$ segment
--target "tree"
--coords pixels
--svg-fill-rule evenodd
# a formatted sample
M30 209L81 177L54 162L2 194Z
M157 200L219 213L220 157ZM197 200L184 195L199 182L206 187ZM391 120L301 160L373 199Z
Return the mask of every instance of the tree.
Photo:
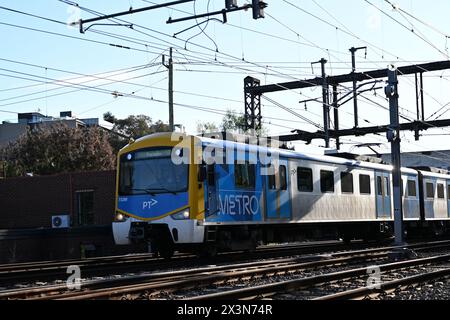
M101 129L97 127L87 128L70 128L63 124L58 124L54 125L42 125L34 129L29 129L15 142L10 144L1 150L2 157L6 164L5 172L7 176L22 176L28 173L39 175L44 175L69 172L103 170L112 170L115 166L115 156L109 143L107 138L107 134Z
M244 134L262 136L268 136L268 130L264 127L263 127L255 132L251 129L245 130L246 125L245 116L237 113L228 109L222 120L220 127L220 131L225 132L234 132ZM218 126L213 122L197 122L197 132L200 133L219 131Z
M221 127L222 131L236 131L241 132L245 131L245 119L244 115L238 115L231 110L227 110L227 111L222 120L222 122Z
M116 153L129 142L129 138L137 139L144 136L158 132L170 132L170 128L160 120L153 122L151 117L144 115L136 115L138 116L131 115L124 119L118 119L110 112L108 112L103 115L104 120L114 124L112 131L109 137L109 141L113 149Z
M197 132L203 134L209 132L215 132L219 131L218 127L217 126L214 122L197 122Z

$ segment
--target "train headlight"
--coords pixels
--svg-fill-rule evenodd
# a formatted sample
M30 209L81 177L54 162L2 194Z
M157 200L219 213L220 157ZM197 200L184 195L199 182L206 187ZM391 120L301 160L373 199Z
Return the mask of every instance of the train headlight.
M188 209L186 209L171 215L171 218L175 220L186 220L190 218L190 210Z
M123 222L127 220L127 216L126 216L123 214L119 212L117 212L114 219L114 222Z

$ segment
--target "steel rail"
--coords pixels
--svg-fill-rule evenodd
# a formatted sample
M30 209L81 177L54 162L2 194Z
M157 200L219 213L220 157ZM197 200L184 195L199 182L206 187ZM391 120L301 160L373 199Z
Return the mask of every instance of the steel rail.
M355 299L353 300L369 298L377 296L385 292L390 290L406 288L410 286L441 278L446 278L450 277L450 268L446 268L444 269L438 270L399 279L394 280L387 282L381 283L379 288L363 287L351 290L349 290L312 299L313 300L329 301L330 300L346 300Z
M194 297L187 299L190 300L206 300L229 299L244 299L255 298L273 295L280 292L288 292L315 286L333 281L350 279L356 277L367 275L367 268L359 268L355 269L330 273L300 279L285 281L241 289L233 290ZM450 254L392 263L377 265L381 271L395 270L441 262L450 261Z
M161 282L168 279L174 279L175 277L180 280L189 276L200 273L225 271L234 269L245 268L266 267L276 263L278 271L288 272L290 268L298 268L302 266L297 264L300 261L310 261L302 267L309 268L361 260L366 255L372 254L386 252L372 258L381 258L386 257L388 251L398 248L396 245L390 247L373 248L369 249L339 252L333 254L314 256L308 256L297 258L288 258L265 261L242 263L211 268L200 268L164 273L157 273L149 275L144 275L102 280L89 281L82 284L84 289L93 289L101 287L146 281L157 281ZM16 299L45 294L50 295L54 292L66 291L66 286L61 285L59 286L52 285L53 286L27 288L18 290L9 290L0 292L0 299ZM416 250L424 250L433 249L450 246L450 241L439 241L431 243L420 243L408 245L407 247L416 248ZM270 270L265 270L265 272L270 272ZM280 248L271 248L275 250Z

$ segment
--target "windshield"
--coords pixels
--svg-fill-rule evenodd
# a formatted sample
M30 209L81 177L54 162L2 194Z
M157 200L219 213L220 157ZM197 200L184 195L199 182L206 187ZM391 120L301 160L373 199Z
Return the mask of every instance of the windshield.
M172 148L166 148L164 149L149 149L128 153L121 156L120 163L120 172L119 195L134 195L168 193L175 193L187 191L188 185L188 164L177 165L172 162L171 157Z

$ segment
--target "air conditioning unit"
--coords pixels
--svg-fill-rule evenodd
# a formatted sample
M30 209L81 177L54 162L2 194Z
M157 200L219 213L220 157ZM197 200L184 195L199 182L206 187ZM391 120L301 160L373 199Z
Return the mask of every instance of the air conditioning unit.
M56 216L52 216L52 228L69 228L70 220L70 219L69 215L58 215Z

